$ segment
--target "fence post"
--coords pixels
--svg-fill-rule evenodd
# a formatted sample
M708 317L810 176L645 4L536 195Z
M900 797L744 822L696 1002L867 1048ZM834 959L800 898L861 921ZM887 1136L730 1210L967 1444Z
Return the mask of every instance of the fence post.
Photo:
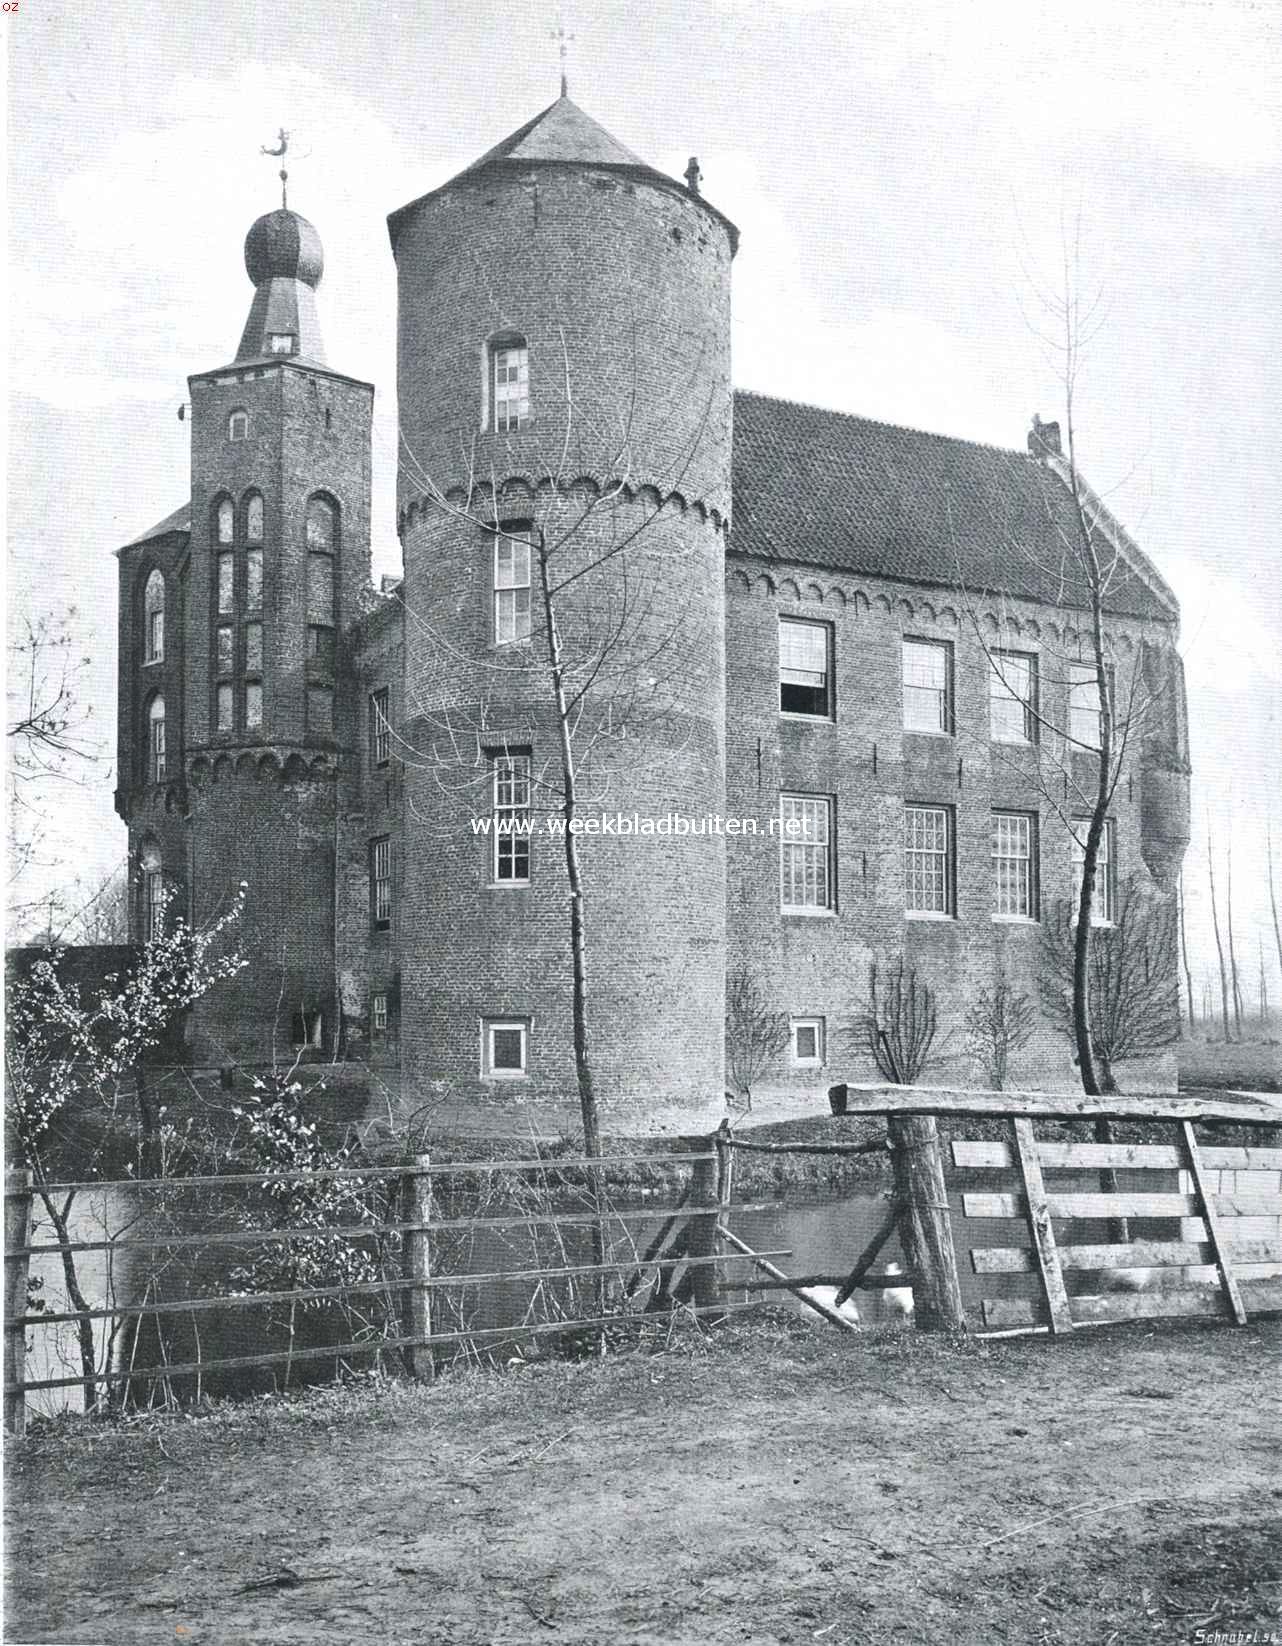
M25 1434L25 1392L21 1387L25 1374L25 1327L14 1324L27 1314L29 1258L23 1250L30 1243L31 1172L23 1170L5 1173L5 1205L4 1228L5 1251L4 1392L4 1417L6 1430L20 1437Z
M404 1288L402 1302L403 1336L422 1340L431 1334L430 1288L424 1283L430 1278L430 1236L426 1227L405 1230L402 1236L402 1277L408 1283ZM402 1180L401 1222L425 1226L430 1220L431 1202L430 1154L415 1155ZM433 1351L431 1344L409 1343L403 1350L407 1371L418 1381L431 1381L434 1377Z
M914 1281L915 1319L924 1330L966 1330L937 1125L933 1116L888 1114L887 1127L897 1196L901 1204L900 1232L906 1263Z
M692 1166L691 1195L692 1220L688 1255L692 1258L713 1258L718 1250L717 1226L720 1214L719 1201L718 1158L696 1161ZM717 1264L705 1262L688 1269L693 1302L699 1310L715 1308L717 1303ZM683 1146L695 1151L707 1151L715 1146L715 1136L683 1140Z

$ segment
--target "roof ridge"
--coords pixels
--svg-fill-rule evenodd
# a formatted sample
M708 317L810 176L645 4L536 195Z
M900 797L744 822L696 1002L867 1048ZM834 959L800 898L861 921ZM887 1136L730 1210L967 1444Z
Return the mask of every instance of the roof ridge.
M735 398L744 397L786 405L880 428L995 453L1005 457L1016 457L1029 462L1033 461L1028 454L1017 447L1007 447L906 424L900 424L862 414L756 390L735 388Z

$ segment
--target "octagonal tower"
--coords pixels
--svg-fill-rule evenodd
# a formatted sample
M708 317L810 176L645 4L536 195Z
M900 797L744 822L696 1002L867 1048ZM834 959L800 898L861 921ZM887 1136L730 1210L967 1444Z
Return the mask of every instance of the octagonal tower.
M696 192L647 166L564 97L445 186L394 213L389 222L398 271L399 517L405 560L406 833L394 935L402 957L402 1052L408 1089L462 1095L458 1117L515 1096L575 1113L568 883L564 840L551 831L563 810L565 774L540 568L541 543L572 714L585 911L590 1051L606 1130L619 1133L698 1124L723 1105L725 838L715 829L724 803L724 551L731 487L730 275L737 231ZM496 819L518 829L526 816L533 836L495 837Z

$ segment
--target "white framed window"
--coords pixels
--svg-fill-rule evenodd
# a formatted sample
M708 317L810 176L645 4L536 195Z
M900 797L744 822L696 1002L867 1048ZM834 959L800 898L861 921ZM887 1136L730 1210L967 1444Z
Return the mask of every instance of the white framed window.
M390 719L390 693L388 687L382 687L371 693L369 699L369 739L371 764L377 768L390 763L391 734Z
M494 632L496 645L528 639L531 631L531 552L528 528L504 527L494 534Z
M951 734L953 727L953 649L950 642L925 640L907 637L903 641L902 659L903 723L906 730L938 734Z
M245 441L249 436L249 415L244 409L236 409L231 412L228 419L228 440L233 441Z
M953 824L951 807L907 804L905 808L905 906L908 913L951 917L953 913Z
M385 1032L388 1027L388 998L386 993L377 993L372 996L371 1007L371 1027L376 1032Z
M1109 818L1104 821L1097 858L1092 904L1091 925L1112 925L1116 910L1116 837L1114 820ZM1085 855L1085 844L1089 826L1089 818L1074 818L1070 839L1071 865L1071 917L1075 922L1080 901Z
M782 617L779 621L780 712L828 719L831 715L832 647L832 630L829 623Z
M825 1019L821 1017L798 1017L790 1020L792 1064L800 1068L822 1068L825 1062Z
M784 912L810 913L830 910L833 906L832 888L831 827L832 801L830 797L783 793L780 798L781 908Z
M994 741L1018 743L1035 742L1038 684L1037 659L1034 654L1009 651L994 651L989 654L990 735Z
M493 872L496 883L511 885L528 884L530 877L531 777L531 755L525 752L516 753L507 752L492 755L494 853Z
M164 660L164 647L165 587L163 575L158 568L152 570L148 576L144 591L144 662L150 665Z
M527 426L530 420L529 372L528 349L523 339L508 339L493 345L491 351L494 430L499 433L514 432Z
M521 1019L487 1019L483 1026L482 1073L493 1078L521 1078L528 1075L528 1049L529 1023Z
M165 895L162 860L158 847L152 842L144 847L141 862L141 911L144 942L148 942L161 934L163 927Z
M162 694L158 693L152 698L148 712L148 744L150 780L156 784L166 779L167 767L165 702Z
M994 915L998 918L1037 920L1038 916L1037 861L1038 820L1035 814L994 810L992 817L992 854L994 878Z
M370 854L371 916L373 925L376 930L390 929L392 909L391 839L385 836L370 841Z
M1098 679L1095 664L1087 662L1070 662L1068 666L1069 734L1073 746L1087 750L1099 750L1102 746L1102 717L1099 700ZM1115 701L1114 674L1113 665L1105 665L1110 698Z

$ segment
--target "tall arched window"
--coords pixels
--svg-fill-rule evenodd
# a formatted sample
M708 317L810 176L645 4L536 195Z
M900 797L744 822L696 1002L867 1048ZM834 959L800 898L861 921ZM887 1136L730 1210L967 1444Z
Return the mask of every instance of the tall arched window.
M153 569L147 578L144 595L144 661L148 664L160 662L164 656L165 587L163 575L158 569Z
M335 664L335 592L338 543L338 511L332 500L315 495L307 504L305 533L307 553L307 697L309 729L329 734L333 728L333 687Z
M148 770L149 782L158 783L165 781L167 771L165 705L163 694L157 693L152 697L148 710Z
M506 333L492 340L489 347L489 383L492 408L492 426L495 432L506 433L522 429L530 423L530 405L528 348L525 337L515 333Z
M221 545L230 545L234 542L235 532L235 510L231 498L224 497L218 502L215 513L215 528L217 542Z
M250 492L245 498L245 518L246 524L245 535L247 544L259 544L263 543L264 519L264 505L262 495L256 492Z
M254 612L260 611L263 603L263 558L264 508L262 496L255 491L247 494L243 505L244 535L246 554L245 600L247 610Z
M153 842L148 842L143 849L141 859L140 898L140 911L143 940L149 942L163 931L165 899L162 858L158 846Z

